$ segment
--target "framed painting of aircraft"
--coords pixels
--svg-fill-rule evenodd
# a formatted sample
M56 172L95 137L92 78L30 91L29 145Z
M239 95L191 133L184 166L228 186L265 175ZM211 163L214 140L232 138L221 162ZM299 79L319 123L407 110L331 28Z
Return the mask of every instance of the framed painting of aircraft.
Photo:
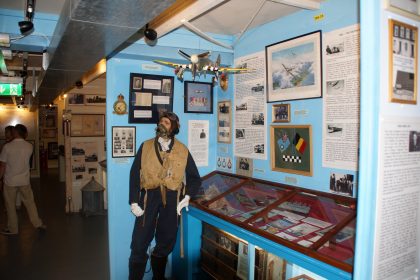
M286 40L265 47L266 59L267 98L267 102L305 99L322 97L322 76L321 31L317 31L306 34Z
M201 82L185 81L184 84L184 113L202 113L213 114L213 88L212 83Z

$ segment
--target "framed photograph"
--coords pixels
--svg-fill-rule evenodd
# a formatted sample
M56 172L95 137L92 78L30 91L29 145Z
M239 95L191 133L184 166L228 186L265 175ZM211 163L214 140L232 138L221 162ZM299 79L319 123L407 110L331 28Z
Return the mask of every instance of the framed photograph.
M400 14L404 16L412 18L418 20L420 19L420 13L419 9L418 2L417 0L385 0L385 6L389 11Z
M142 78L140 77L132 77L132 88L136 90L141 90L142 88Z
M84 104L86 105L101 106L105 106L106 104L106 96L104 95L85 95L84 98Z
M112 126L112 158L125 157L134 157L136 152L136 145L135 141L136 137L136 126Z
M217 141L220 143L226 143L230 144L231 142L232 119L231 110L231 103L230 99L225 101L219 101L218 104L218 124L217 128L218 130L218 134Z
M48 159L51 160L58 159L58 143L56 142L48 142Z
M418 92L417 87L417 75L418 55L417 50L418 32L417 27L415 27L389 18L389 98L390 102L411 104L417 104L417 96Z
M236 160L236 174L249 177L252 177L253 173L253 159L249 158L241 157L237 157Z
M57 129L55 128L44 128L42 131L42 138L56 138L57 136Z
M170 76L154 75L135 73L130 73L130 91L128 108L129 118L129 123L157 123L160 115L165 112L173 110L174 78Z
M72 93L74 94L69 94L68 99L68 105L84 105L84 94L76 93Z
M70 136L75 137L94 137L105 136L105 114L73 114L72 116L71 123Z
M213 87L212 83L201 82L189 81L184 81L184 113L202 113L213 114Z
M53 115L46 115L45 118L45 122L44 127L47 128L55 128L56 126L56 116L55 114Z
M313 98L318 98L322 97L322 64L321 53L322 49L321 42L321 30L306 34L270 45L265 48L266 54L267 102L271 102Z
M271 140L271 170L308 176L312 176L312 129L310 125L272 125L270 138Z
M277 104L272 106L272 122L290 122L290 104Z

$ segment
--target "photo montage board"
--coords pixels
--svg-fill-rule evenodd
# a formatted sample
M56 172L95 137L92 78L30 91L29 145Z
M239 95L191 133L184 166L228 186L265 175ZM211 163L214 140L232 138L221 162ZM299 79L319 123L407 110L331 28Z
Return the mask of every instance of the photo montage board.
M174 110L173 109L174 78L170 76L154 75L136 73L130 73L129 116L129 123L157 123L161 114L165 112Z

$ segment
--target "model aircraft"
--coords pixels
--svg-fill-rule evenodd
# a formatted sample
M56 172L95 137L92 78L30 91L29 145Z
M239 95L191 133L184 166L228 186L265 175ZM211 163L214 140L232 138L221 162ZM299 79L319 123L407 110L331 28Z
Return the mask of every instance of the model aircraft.
M154 60L154 62L175 68L175 73L179 79L183 79L184 72L188 69L192 72L192 77L194 81L197 74L199 77L202 73L205 77L207 73L213 74L216 82L219 78L219 76L225 77L227 73L239 73L248 72L250 69L240 67L238 68L221 67L221 59L219 54L217 58L214 62L209 59L210 51L205 52L200 54L194 54L190 55L180 50L177 52L191 63L183 64L166 61L158 60Z

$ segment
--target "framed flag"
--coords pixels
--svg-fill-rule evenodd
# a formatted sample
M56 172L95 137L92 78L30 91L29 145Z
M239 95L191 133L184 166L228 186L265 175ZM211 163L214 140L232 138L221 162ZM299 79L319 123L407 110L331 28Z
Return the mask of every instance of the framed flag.
M312 176L312 129L310 125L272 125L270 131L271 135L270 140L271 138L271 170L302 175L307 176Z

